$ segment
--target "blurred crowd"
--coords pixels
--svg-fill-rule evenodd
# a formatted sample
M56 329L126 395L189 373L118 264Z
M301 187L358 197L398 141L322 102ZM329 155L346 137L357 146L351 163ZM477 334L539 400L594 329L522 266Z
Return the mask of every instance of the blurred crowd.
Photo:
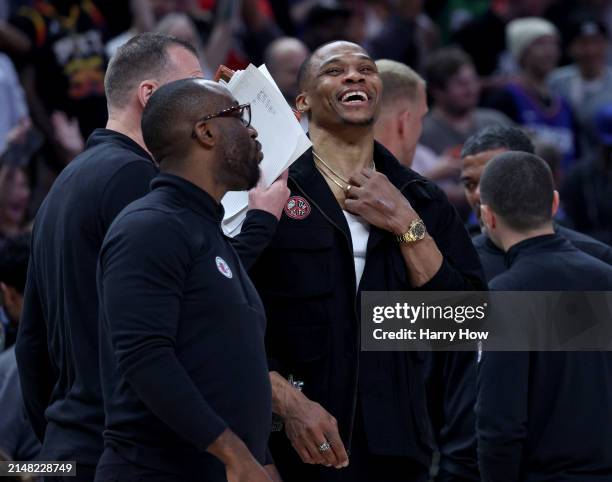
M388 59L408 65L425 80L419 113L411 125L412 146L394 152L402 163L439 184L473 233L480 229L468 196L479 187L461 175L461 156L465 141L483 128L494 124L522 126L530 135L538 153L551 167L562 202L555 221L612 245L612 51L609 47L612 28L612 0L63 0L0 0L0 284L4 308L0 313L0 351L14 344L27 263L29 226L57 175L85 146L91 131L106 124L105 69L114 52L134 35L151 30L189 41L197 50L205 76L213 79L220 64L235 70L265 63L288 102L292 105L298 92L297 77L300 66L313 50L329 41L344 39L363 45L374 59ZM14 445L22 452L9 455L27 461L37 449L28 433ZM16 372L0 380L0 388L15 384ZM393 107L383 104L382 116Z
M83 0L0 0L0 239L20 233L29 224L58 172L82 149L92 129L105 125L106 113L103 84L105 68L114 51L136 33L156 30L191 42L199 51L205 75L212 78L219 64L234 69L265 62L290 104L297 94L297 71L309 52L328 41L345 38L365 46L374 58L401 61L423 76L427 83L429 112L413 159L407 161L414 169L440 183L467 223L474 226L460 177L460 153L463 142L482 127L494 123L523 125L532 135L539 154L551 164L564 201L557 220L612 244L612 186L607 146L612 144L612 58L609 51L609 32L612 27L612 0L352 0L143 0L119 1Z

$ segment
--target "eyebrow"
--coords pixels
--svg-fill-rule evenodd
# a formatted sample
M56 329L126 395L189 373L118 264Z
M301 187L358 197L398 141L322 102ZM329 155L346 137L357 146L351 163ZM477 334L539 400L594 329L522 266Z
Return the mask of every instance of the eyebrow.
M332 57L324 62L319 66L319 70L332 63L341 62L346 55L347 54L340 54L342 55L337 55ZM353 54L349 54L352 56L359 57L363 62L363 60L368 61L374 64L374 60L372 58L365 54L361 53L357 53Z

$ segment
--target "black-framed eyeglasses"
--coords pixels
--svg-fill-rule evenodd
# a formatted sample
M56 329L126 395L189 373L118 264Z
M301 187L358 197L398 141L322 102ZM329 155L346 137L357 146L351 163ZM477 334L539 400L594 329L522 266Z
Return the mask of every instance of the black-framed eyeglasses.
M237 105L203 117L196 122L202 122L218 117L234 117L239 118L244 126L248 128L251 122L251 105L249 103L245 104ZM196 138L195 129L192 132L192 138ZM238 112L238 115L233 114Z

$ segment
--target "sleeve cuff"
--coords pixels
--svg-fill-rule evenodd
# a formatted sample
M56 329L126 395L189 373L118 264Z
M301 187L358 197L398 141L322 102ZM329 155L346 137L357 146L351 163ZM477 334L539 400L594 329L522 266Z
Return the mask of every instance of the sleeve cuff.
M273 235L277 228L278 222L277 218L272 214L266 211L258 209L248 209L243 227L250 223L254 223L263 228L271 234L269 235Z
M204 451L228 428L227 424L218 417L209 417L205 427L202 427L202 441L201 445L197 447L200 451Z
M454 270L446 260L447 259L443 259L442 263L439 269L433 277L423 285L417 289L425 291L442 290L450 290L455 289L451 285L454 274Z
M274 461L271 453L269 448L266 448L266 452L265 456L264 465L273 465L274 463Z
M283 373L282 364L277 360L273 358L268 358L268 368L269 372L273 372L273 371L277 372L282 375Z

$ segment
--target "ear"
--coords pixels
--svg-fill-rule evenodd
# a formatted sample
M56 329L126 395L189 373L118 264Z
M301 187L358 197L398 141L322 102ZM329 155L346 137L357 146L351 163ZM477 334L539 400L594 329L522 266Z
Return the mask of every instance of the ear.
M484 204L480 205L481 214L481 218L485 227L489 232L494 230L497 226L497 221L495 213L491 210L489 206Z
M556 215L559 208L560 202L560 198L559 194L557 190L554 190L553 194L552 211L552 217L554 218Z
M402 139L407 135L407 131L412 113L408 110L398 112L396 119L396 126L397 132Z
M298 111L302 113L306 113L310 110L308 98L306 92L302 92L296 96L296 107Z
M149 99L154 92L159 86L157 82L153 80L145 80L140 83L138 87L138 98L142 108L144 109Z
M194 132L197 140L205 149L212 149L215 147L218 136L211 123L204 121L200 121L195 124L194 128Z

